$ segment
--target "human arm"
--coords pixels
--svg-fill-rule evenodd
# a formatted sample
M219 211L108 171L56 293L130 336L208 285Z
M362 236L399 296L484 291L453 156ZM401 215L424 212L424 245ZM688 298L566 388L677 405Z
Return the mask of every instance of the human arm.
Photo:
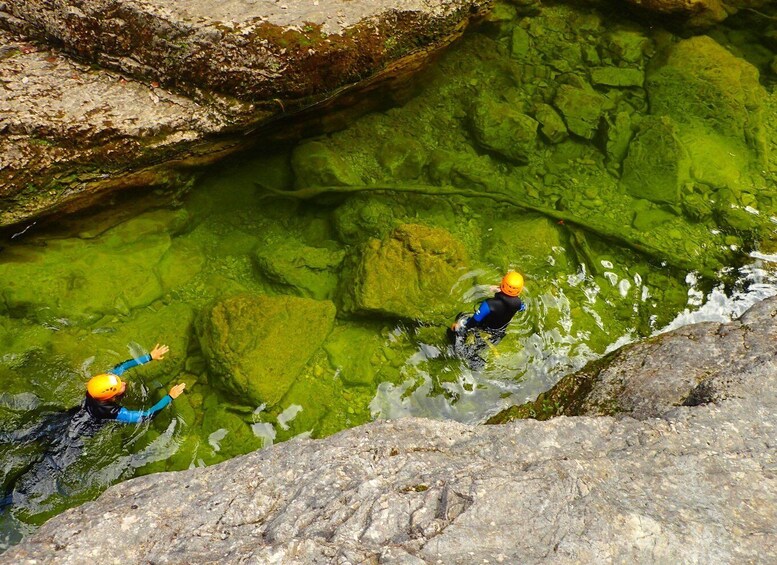
M120 376L129 369L148 363L153 360L162 360L165 354L169 351L169 347L165 345L156 344L149 354L144 355L136 359L127 360L111 369L109 372L118 376Z
M163 409L182 393L185 387L184 383L173 386L169 393L165 395L162 399L153 406L147 410L129 410L123 407L119 411L116 420L123 423L139 423L145 420L152 419Z
M112 368L109 372L117 376L120 376L125 372L130 369L150 362L152 358L150 354L146 354L136 359L132 359L125 361L118 365Z
M117 415L116 420L123 423L139 423L143 421L154 417L164 408L172 402L172 397L168 394L153 406L147 410L129 410L123 407L120 409Z
M467 319L464 325L465 329L471 329L478 326L479 323L482 322L491 311L488 301L482 301L475 310L474 314Z

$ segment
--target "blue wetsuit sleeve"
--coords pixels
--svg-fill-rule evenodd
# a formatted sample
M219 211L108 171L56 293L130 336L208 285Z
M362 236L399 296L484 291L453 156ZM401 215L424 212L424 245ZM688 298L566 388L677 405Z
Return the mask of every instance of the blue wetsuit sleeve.
M476 324L481 322L491 311L486 300L479 305L475 311L474 315L470 317L467 321L465 325L466 328L470 328L475 327Z
M525 311L526 310L526 306L524 302L522 300L520 307L518 311L521 312Z
M155 415L172 402L172 398L168 395L165 395L162 399L153 406L147 410L128 410L122 406L117 415L116 420L123 423L138 423L154 417Z
M120 376L126 371L137 366L145 364L151 361L152 359L150 354L147 354L137 359L131 359L124 362L112 368L109 372L117 376Z

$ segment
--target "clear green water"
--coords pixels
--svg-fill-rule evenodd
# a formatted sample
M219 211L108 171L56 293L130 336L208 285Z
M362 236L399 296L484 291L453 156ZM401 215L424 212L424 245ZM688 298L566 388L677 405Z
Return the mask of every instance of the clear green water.
M172 349L166 360L131 371L125 407L150 407L173 383L187 382L187 392L152 422L136 426L107 425L44 481L19 493L20 480L53 448L42 440L4 441L0 471L6 496L0 515L0 549L55 513L96 496L110 484L141 474L210 464L300 435L322 437L375 418L420 415L476 423L512 404L530 400L565 375L616 346L677 323L724 315L774 290L773 277L747 256L756 247L767 260L777 209L773 154L774 107L771 31L761 19L755 32L748 18L710 33L725 52L705 44L681 55L683 60L703 60L699 67L678 71L656 54L682 39L666 30L562 6L549 7L523 18L506 4L479 31L470 33L422 76L417 95L401 107L364 116L341 131L285 148L255 150L211 169L190 192L170 203L169 195L150 193L44 227L37 225L7 241L0 255L0 431L6 439L80 403L88 377L164 342ZM470 311L508 267L525 272L527 312L516 318L479 375L448 354L444 330L458 311ZM762 72L745 90L726 91L728 81L693 84L706 56L729 70L744 63ZM215 306L247 295L246 310L228 309L232 357L207 342ZM253 389L237 382L256 363L273 368L273 378ZM324 187L313 199L280 198L275 192ZM697 106L699 88L718 110L713 115ZM647 89L630 83L646 74L653 77ZM676 101L678 111L660 106L667 97ZM290 295L309 302L287 302Z

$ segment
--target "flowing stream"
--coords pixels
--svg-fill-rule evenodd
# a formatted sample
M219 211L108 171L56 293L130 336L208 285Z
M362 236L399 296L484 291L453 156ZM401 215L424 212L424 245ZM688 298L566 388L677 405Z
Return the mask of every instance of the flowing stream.
M770 150L774 116L774 24L751 12L707 32L717 46L694 43L687 34L596 11L557 5L527 10L505 3L479 28L468 33L418 79L416 94L403 105L353 119L343 130L277 148L264 145L212 168L188 191L178 195L154 191L122 196L84 213L29 225L7 235L0 253L0 480L0 551L55 513L95 497L111 484L142 474L211 464L294 437L321 437L376 419L413 415L478 423L506 407L531 400L567 374L633 340L698 321L726 321L777 290L771 243L777 196ZM674 84L695 75L655 67L658 52L675 48L759 69L759 124L734 114L725 119L741 128L713 128L708 116L656 118L662 97L674 97L683 116L692 115ZM127 372L128 391L121 403L130 408L149 408L173 383L186 382L186 392L154 420L136 426L111 423L82 437L72 420L90 376L150 350L157 342L171 346L166 359ZM458 311L470 311L510 267L526 274L526 312L515 317L503 342L485 352L486 368L475 373L451 352L445 330ZM251 389L253 364L274 368L277 382ZM687 158L665 150L667 140L678 143ZM670 119L677 123L671 135L655 131ZM728 111L725 92L717 101L721 115ZM738 154L721 163L721 150ZM225 323L230 337L218 341Z

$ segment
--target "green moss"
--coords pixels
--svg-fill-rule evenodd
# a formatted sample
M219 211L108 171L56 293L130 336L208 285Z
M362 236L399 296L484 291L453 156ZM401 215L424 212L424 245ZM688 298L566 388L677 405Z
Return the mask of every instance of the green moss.
M481 147L487 150L495 152L504 157L517 163L528 163L529 155L535 151L538 124L536 120L507 104L484 97L475 102L470 111L469 119L474 138Z
M629 145L628 153L624 161L621 185L628 194L637 198L644 198L652 201L674 204L679 202L681 187L690 180L690 160L684 146L678 137L676 127L670 119L666 118L657 119L653 118L642 122L634 138Z
M416 224L407 224L399 227L383 240L372 239L363 246L344 275L341 285L341 301L344 311L363 315L371 314L428 321L445 321L455 312L450 296L450 291L466 267L468 260L465 248L445 230Z
M321 300L333 298L338 281L337 273L345 255L343 250L307 246L280 231L276 236L269 236L258 246L254 254L257 267L263 276L285 288L290 288L296 294Z
M597 131L603 111L604 102L601 96L591 90L562 84L558 89L553 102L563 117L570 132L586 139L592 139Z
M650 99L651 114L671 116L677 123L690 125L701 123L721 135L745 142L759 155L765 154L765 141L763 123L763 102L766 93L759 82L757 69L742 59L737 57L709 37L699 36L675 43L647 75L647 87Z
M566 246L562 232L563 228L545 217L528 214L522 217L516 217L493 222L485 241L484 250L484 257L488 263L496 266L500 271L505 272L510 269L516 269L535 277L543 276L551 270L567 272L569 265L564 248Z
M335 153L326 145L318 141L314 141L300 145L296 148L292 156L292 165L297 181L297 185L301 187L312 186L332 186L356 184L360 184L361 180L342 158Z
M324 340L333 327L335 308L331 302L292 297L270 297L258 295L239 295L220 302L205 312L198 326L198 334L201 346L209 361L211 369L216 376L213 383L234 396L236 402L257 406L264 403L270 408L284 396L302 369Z
M534 117L540 125L540 131L550 143L558 143L567 138L568 134L566 126L564 122L557 112L550 106L546 104L539 104L535 110Z
M598 85L618 87L642 87L644 80L644 73L641 69L614 67L596 67L591 69L591 80L593 84Z

